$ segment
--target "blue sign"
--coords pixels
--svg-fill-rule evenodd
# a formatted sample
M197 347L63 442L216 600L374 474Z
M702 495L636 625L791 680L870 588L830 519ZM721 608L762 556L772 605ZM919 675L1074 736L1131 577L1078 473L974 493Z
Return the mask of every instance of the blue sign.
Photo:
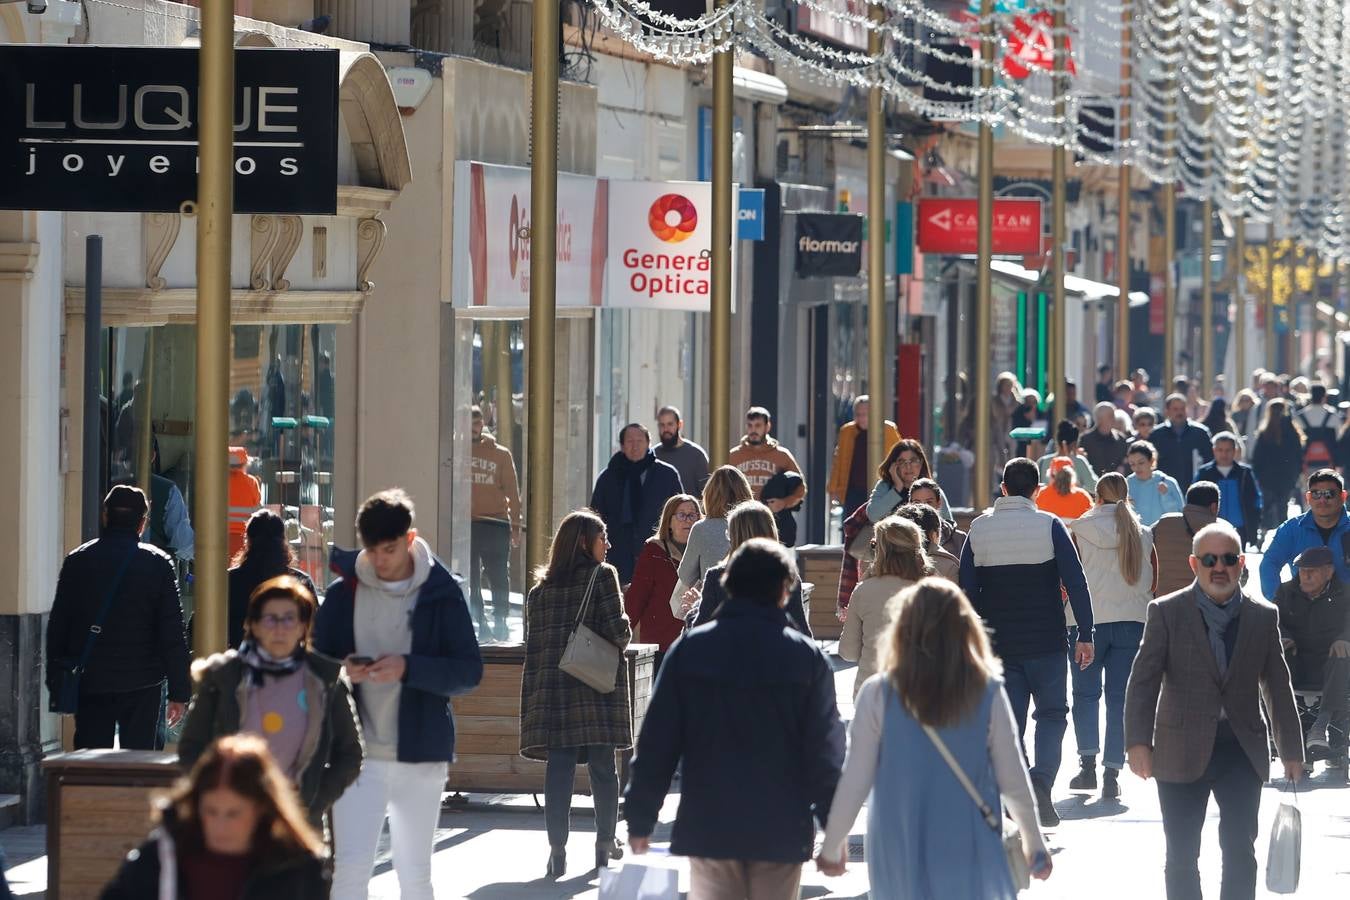
M896 217L897 226L895 238L896 264L895 270L897 274L904 275L914 274L914 205L909 202L901 202L897 204Z
M765 190L742 188L739 192L738 227L738 238L742 240L761 241L765 240Z

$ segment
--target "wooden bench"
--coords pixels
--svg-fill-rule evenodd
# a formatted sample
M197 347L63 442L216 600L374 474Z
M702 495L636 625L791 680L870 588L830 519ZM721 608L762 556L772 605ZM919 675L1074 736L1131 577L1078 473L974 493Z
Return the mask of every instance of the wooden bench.
M145 841L150 829L151 798L155 793L168 789L181 774L176 753L112 750L84 750L48 756L41 764L46 777L47 809L48 900L80 900L97 897L119 868L128 852Z
M802 581L814 585L808 616L811 630L816 640L837 640L842 632L842 624L835 614L843 552L843 545L804 545L796 548L798 568Z
M476 690L451 699L456 728L456 761L450 766L446 789L456 792L489 793L543 793L546 764L519 756L521 687L525 652L523 643L483 645L484 677ZM654 656L658 646L650 644L632 644L625 653L634 741L637 737L650 699L654 678ZM574 788L577 793L590 793L589 782L585 766L578 766ZM620 753L620 785L626 783L631 749Z

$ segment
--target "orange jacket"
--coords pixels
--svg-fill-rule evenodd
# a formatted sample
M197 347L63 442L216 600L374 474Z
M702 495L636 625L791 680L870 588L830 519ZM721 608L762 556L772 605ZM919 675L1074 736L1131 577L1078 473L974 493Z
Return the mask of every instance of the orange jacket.
M847 492L849 475L855 446L859 431L856 421L851 421L840 427L827 486L827 493L842 500ZM884 421L883 456L888 453L902 438L895 424L889 421ZM868 490L876 479L875 473L869 470L867 485Z
M1041 487L1036 499L1037 508L1052 513L1067 521L1078 518L1090 510L1094 504L1092 496L1085 490L1075 485L1067 495L1060 495L1052 484Z
M261 486L258 479L240 468L230 468L228 484L229 508L229 534L243 536L249 517L262 506Z

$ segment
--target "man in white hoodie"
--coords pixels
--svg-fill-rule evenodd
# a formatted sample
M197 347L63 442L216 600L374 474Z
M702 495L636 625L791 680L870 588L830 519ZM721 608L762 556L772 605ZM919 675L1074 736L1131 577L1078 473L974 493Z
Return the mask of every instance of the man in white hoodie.
M332 900L365 900L385 815L389 815L393 860L403 899L432 900L431 857L448 763L454 759L454 724L448 697L473 689L481 680L483 668L472 621L459 579L447 570L413 528L413 503L401 489L375 494L362 505L355 526L364 549L357 553L334 553L333 565L343 576L331 585L316 618L314 646L320 652L343 661L353 686L367 753L360 776L332 808L335 855Z

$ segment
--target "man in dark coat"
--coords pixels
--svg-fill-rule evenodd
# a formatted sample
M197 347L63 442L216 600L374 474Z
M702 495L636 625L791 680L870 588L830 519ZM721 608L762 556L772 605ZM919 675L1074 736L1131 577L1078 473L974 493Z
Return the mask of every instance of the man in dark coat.
M1293 685L1297 687L1321 688L1322 694L1318 715L1307 733L1306 747L1313 758L1327 755L1329 748L1328 726L1345 714L1350 688L1350 590L1336 577L1332 550L1324 545L1305 549L1295 561L1296 577L1280 585L1273 601L1279 611L1279 631Z
M175 575L169 556L154 546L137 542L148 515L148 503L141 489L121 484L112 488L103 502L103 536L70 552L62 566L46 635L47 687L56 694L61 677L57 667L79 662L92 633L92 648L80 680L74 739L75 749L112 748L115 734L122 749L162 750L158 727L162 715L161 685L168 680L168 723L173 726L182 716L191 697L188 648ZM111 604L98 632L94 630L111 591Z
M802 863L812 857L816 823L827 817L842 766L845 743L831 667L819 647L790 625L783 609L798 573L789 551L767 538L747 540L730 558L722 584L730 596L715 621L692 630L669 649L639 736L624 807L631 847L638 855L646 852L677 763L682 766L681 800L672 836L671 852L691 857L692 896L726 896L733 885L755 897L797 897Z
M1200 464L1212 461L1213 453L1210 434L1205 427L1188 419L1187 412L1187 399L1183 394L1175 393L1168 396L1164 406L1166 423L1154 429L1148 438L1157 450L1157 468L1177 481L1183 492L1197 479L1195 472Z
M1195 480L1215 483L1220 492L1219 517L1232 524L1242 538L1244 546L1259 546L1258 535L1262 509L1262 498L1259 486L1251 467L1237 460L1237 436L1224 430L1212 438L1213 461L1196 470Z
M655 533L665 501L683 491L679 474L675 468L657 459L650 447L650 434L646 427L631 422L621 430L619 438L621 450L615 454L596 481L590 505L605 522L611 546L606 560L618 570L621 585L626 586L632 581L634 567L644 544Z

